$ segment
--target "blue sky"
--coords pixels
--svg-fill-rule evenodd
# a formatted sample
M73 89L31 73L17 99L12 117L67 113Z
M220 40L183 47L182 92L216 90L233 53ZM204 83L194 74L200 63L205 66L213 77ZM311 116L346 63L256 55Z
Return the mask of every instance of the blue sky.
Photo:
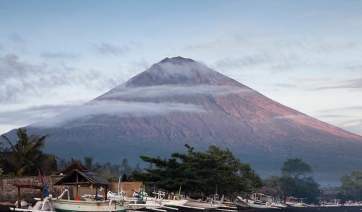
M56 115L73 108L99 96L167 57L181 56L199 61L211 68L244 84L278 102L311 116L354 133L362 135L362 14L362 1L345 1L314 1L228 1L224 0L172 1L109 1L66 1L33 0L29 1L0 1L0 134Z

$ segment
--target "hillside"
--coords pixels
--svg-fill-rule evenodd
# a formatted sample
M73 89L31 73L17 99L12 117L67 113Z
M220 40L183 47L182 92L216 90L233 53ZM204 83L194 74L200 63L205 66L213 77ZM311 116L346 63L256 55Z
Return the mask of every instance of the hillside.
M252 167L263 176L279 174L281 165L285 159L299 157L312 166L317 180L336 181L342 175L358 168L362 160L360 153L362 149L362 137L333 126L271 100L256 91L193 60L179 57L165 59L108 92L96 98L80 108L41 122L29 126L29 131L38 134L50 134L51 138L47 142L46 150L63 158L91 156L97 161L108 161L118 164L125 156L133 164L140 162L139 155L169 157L172 152L187 150L182 146L186 143L200 150L206 149L211 144L231 149L242 161L251 163Z

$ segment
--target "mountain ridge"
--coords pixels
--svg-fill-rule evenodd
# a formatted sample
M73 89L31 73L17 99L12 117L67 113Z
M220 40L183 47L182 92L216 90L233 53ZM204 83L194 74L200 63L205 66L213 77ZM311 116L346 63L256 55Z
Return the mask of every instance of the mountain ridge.
M40 134L52 134L46 150L65 158L77 156L102 155L103 160L113 160L116 154L120 162L123 156L133 161L139 161L139 156L143 155L169 157L172 152L186 150L183 146L186 143L200 150L205 149L210 145L215 145L232 150L236 156L240 157L243 161L250 162L254 168L264 176L268 174L277 174L282 164L285 159L299 157L311 164L321 178L326 177L325 172L333 172L333 180L338 179L340 175L356 168L358 163L362 161L358 154L362 149L362 137L318 120L298 111L283 105L236 81L194 60L180 57L164 59L132 78L89 102L77 112L84 114L71 118L72 112L55 117L56 125L45 124L41 127L37 125L30 125L30 131Z

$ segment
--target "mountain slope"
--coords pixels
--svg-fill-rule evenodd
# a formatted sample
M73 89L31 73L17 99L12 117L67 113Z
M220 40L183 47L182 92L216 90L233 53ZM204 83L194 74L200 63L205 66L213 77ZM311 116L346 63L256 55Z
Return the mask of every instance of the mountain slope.
M180 57L163 59L148 69L78 109L37 124L31 125L29 130L38 134L51 134L46 150L65 158L91 156L98 160L119 163L124 156L134 163L139 162L139 155L169 157L172 152L186 150L183 146L186 143L201 150L205 149L211 144L231 149L242 161L250 162L255 169L264 176L271 174L278 174L283 161L288 158L300 157L312 166L318 178L326 180L338 180L340 175L355 169L362 160L359 155L362 149L362 137L335 127L271 100L256 91L193 60Z

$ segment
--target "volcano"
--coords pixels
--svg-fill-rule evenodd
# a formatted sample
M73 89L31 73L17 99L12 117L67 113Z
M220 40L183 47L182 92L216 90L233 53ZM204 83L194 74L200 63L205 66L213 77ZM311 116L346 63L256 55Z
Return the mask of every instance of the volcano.
M256 91L191 59L175 57L164 59L122 84L78 108L50 119L27 126L29 132L39 134L50 134L51 136L47 141L45 151L56 155L61 158L82 157L93 157L95 161L118 163L125 157L132 165L140 162L139 155L145 155L153 157L169 158L172 152L186 152L185 143L201 151L212 145L230 149L243 162L249 163L261 176L278 175L283 162L290 158L300 158L311 166L314 172L315 179L330 183L338 180L340 176L356 169L362 161L362 137L318 120L270 99Z

